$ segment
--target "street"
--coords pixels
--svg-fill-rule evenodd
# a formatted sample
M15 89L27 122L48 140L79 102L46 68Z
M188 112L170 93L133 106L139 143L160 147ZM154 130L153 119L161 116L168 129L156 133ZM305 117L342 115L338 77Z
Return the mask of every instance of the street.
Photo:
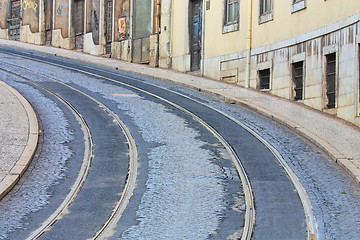
M290 129L245 107L226 103L213 96L168 82L45 54L0 47L0 79L16 89L28 99L38 114L41 131L39 147L29 169L16 186L0 203L0 239L28 239L36 230L40 239L237 239L248 236L252 239L307 239L313 232L320 239L356 239L360 234L360 191L354 180L319 148Z

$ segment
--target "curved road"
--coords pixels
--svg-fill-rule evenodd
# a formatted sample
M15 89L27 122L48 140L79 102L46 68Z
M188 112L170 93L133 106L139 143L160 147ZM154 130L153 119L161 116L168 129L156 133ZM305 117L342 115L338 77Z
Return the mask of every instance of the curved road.
M238 239L248 227L246 223L254 221L251 239L310 239L314 237L336 239L355 239L359 234L358 224L360 213L359 191L343 171L333 164L315 147L289 130L240 107L221 103L206 95L156 80L47 55L0 47L0 75L2 79L22 93L37 108L43 132L41 145L30 169L18 185L0 204L0 212L6 212L8 217L0 217L0 239L26 239L48 219L64 201L78 178L87 151L91 153L89 166L79 190L49 228L41 235L40 239L92 239L113 214L123 195L130 172L129 141L124 130L118 125L117 116L125 124L137 145L138 163L135 188L128 203L106 235L110 239ZM242 187L244 181L233 155L240 160L250 182L254 203L249 202L247 190ZM83 125L87 126L92 143L86 151L86 132L79 119L83 119ZM298 175L290 176L279 161L279 157ZM299 189L290 178L300 179L305 195L298 194ZM260 140L238 123L243 124L260 135ZM274 154L263 142L276 148L282 156ZM247 215L251 209L255 209L255 218L249 220ZM303 205L306 196L309 204L309 210ZM309 222L309 213L314 221Z

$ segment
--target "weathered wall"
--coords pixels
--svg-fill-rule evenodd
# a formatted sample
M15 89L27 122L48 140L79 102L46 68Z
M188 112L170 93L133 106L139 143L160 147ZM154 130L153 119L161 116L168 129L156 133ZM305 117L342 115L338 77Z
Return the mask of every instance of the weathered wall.
M93 41L95 45L99 45L100 43L100 37L101 19L101 15L100 0L92 0L91 3L91 7L90 26L90 32L92 33Z
M172 33L171 24L172 2L171 0L162 0L161 3L161 19L160 28L161 30L159 38L159 67L164 68L171 68L171 31Z
M6 29L7 27L7 21L6 21L8 17L8 13L10 4L9 0L0 0L0 29Z
M189 37L189 0L184 1L173 1L172 12L171 40L171 44L172 68L179 71L190 71L190 60Z
M130 0L115 0L114 19L114 27L115 31L114 41L111 48L112 49L111 56L114 58L120 59L126 61L130 61L130 51L131 45L128 40L130 37L131 32L130 27Z
M69 0L55 0L55 8L54 25L54 29L60 29L62 39L63 38L69 38L69 12L70 11L69 6Z
M30 30L32 33L36 33L39 32L39 19L40 11L39 0L23 0L22 7L23 5L23 16L22 20L23 22L23 26L29 25Z

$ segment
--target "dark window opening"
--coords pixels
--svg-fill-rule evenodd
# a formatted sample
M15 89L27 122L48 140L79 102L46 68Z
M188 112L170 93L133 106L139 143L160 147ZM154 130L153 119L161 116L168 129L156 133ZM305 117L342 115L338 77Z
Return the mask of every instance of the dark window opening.
M294 99L295 101L302 100L303 98L303 64L304 62L302 60L301 62L293 63L293 78L295 95Z
M270 69L263 69L265 70L260 70L259 72L260 86L260 90L270 89Z
M327 105L328 109L337 107L336 106L336 58L336 53L334 53L326 55L326 93L328 102Z
M303 1L305 0L293 0L293 4L295 4Z

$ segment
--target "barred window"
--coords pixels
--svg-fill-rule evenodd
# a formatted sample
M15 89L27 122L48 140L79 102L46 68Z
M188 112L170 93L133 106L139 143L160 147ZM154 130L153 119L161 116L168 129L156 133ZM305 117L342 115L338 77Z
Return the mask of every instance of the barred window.
M294 90L295 94L294 99L295 101L302 100L303 100L303 84L304 78L303 74L304 68L304 62L302 61L295 63L292 64L293 68L293 76Z
M262 90L269 90L270 88L270 69L262 69L264 70L259 70L259 89Z
M330 110L330 108L335 108L336 106L336 53L333 53L326 55L326 88L327 102L327 106Z

